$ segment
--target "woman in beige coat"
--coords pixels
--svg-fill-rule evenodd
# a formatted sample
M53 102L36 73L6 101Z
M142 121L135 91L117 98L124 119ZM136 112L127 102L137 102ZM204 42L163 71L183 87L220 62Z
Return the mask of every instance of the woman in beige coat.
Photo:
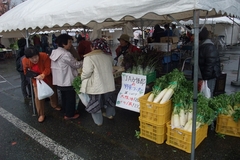
M88 53L89 54L84 55L83 67L81 77L82 83L80 92L89 94L90 100L85 110L92 114L92 116L95 123L100 126L103 122L103 116L108 117L106 118L112 119L115 114L115 103L113 100L112 93L115 89L115 85L114 81L112 64L113 60L112 61L111 51L105 39L95 39L92 43L92 52ZM105 108L107 112L102 114L101 108Z

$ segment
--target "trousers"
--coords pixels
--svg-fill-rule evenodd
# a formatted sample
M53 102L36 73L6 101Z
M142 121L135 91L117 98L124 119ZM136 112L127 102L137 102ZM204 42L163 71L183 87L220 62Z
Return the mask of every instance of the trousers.
M35 86L32 88L34 89L35 99L36 108L38 115L38 116L42 116L46 115L44 113L45 103L45 99L41 100L38 99L37 87ZM50 103L53 108L59 107L58 106L58 101L57 90L56 86L52 85L49 86L53 89L54 93L50 98L49 96L50 100Z

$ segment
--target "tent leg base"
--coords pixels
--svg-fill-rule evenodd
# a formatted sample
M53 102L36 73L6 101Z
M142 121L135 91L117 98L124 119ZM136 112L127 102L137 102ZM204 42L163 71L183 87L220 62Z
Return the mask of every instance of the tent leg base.
M240 82L238 81L231 81L231 85L236 86L240 86Z
M34 117L38 115L34 114L32 114L33 117L34 115Z

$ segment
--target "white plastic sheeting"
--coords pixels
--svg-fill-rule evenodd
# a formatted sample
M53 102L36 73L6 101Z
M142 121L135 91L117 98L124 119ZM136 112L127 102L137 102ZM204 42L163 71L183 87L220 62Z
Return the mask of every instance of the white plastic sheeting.
M227 24L231 24L235 23L232 21L236 21L234 22L240 25L240 20L236 18L229 18L225 16L223 17L209 18L203 19L199 19L199 24L221 24L219 23ZM178 22L184 25L193 25L193 20L188 20L186 21L182 20Z
M214 35L220 35L224 36L224 40L226 44L227 45L231 45L239 43L240 35L239 37L240 27L240 20L236 18L229 18L224 16L224 17L211 18L203 19L199 19L199 24L205 24L208 29L208 30L212 31ZM183 25L193 25L193 20L184 21L182 20L178 22L182 24Z
M216 22L211 20L209 20L199 19L199 24L216 24ZM181 24L184 25L193 25L193 20L189 20L185 21L182 20L178 22Z
M83 25L93 28L96 23L94 22L102 23L102 28L110 25L114 25L114 21L123 22L130 21L141 18L144 20L165 20L170 19L165 15L169 14L177 20L185 19L189 19L193 17L193 10L200 10L200 17L205 17L208 10L208 17L217 16L224 14L240 16L240 2L237 0L186 0L135 0L123 0L119 1L101 0L90 0L86 1L74 0L40 0L28 0L18 5L1 16L0 21L0 32L6 31L30 29L34 30L39 29L61 27L66 27L75 26L80 27Z

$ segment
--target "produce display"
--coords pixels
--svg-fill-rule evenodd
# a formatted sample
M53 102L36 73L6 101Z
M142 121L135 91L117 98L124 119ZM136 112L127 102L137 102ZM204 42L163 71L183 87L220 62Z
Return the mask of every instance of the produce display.
M77 94L80 94L81 82L81 78L82 77L78 76L76 77L75 77L72 84L74 89Z
M173 71L167 74L156 79L155 83L152 89L152 91L149 95L147 101L154 103L164 104L171 99L173 106L173 110L171 116L171 120L170 124L172 129L177 128L190 132L192 131L193 104L193 82L188 80L184 77L183 73L176 69L173 70ZM197 114L196 129L206 124L209 125L220 115L224 115L227 116L232 117L235 122L238 123L240 118L240 92L237 92L230 95L225 94L221 94L212 98L206 98L202 93L198 93L197 100Z
M225 94L221 94L217 96L212 98L209 102L209 106L215 110L218 115L221 114L233 117L234 121L237 122L239 121L240 117L240 92L237 92L230 95Z
M150 95L148 98L148 101L162 104L166 102L171 99L173 103L173 110L171 118L171 128L179 128L191 132L192 130L192 119L193 101L192 103L193 95L193 82L186 79L182 72L181 73L178 69L174 69L173 71L157 79ZM197 118L196 129L203 125L207 124L211 124L214 119L215 119L217 115L215 111L211 108L208 105L209 100L200 93L198 95L198 101Z
M142 75L146 75L155 71L160 69L158 68L162 66L158 63L161 62L163 56L164 55L154 51L149 51L146 53L137 53L139 52L127 53L124 57L123 64L122 64L124 68L126 73L138 74Z

